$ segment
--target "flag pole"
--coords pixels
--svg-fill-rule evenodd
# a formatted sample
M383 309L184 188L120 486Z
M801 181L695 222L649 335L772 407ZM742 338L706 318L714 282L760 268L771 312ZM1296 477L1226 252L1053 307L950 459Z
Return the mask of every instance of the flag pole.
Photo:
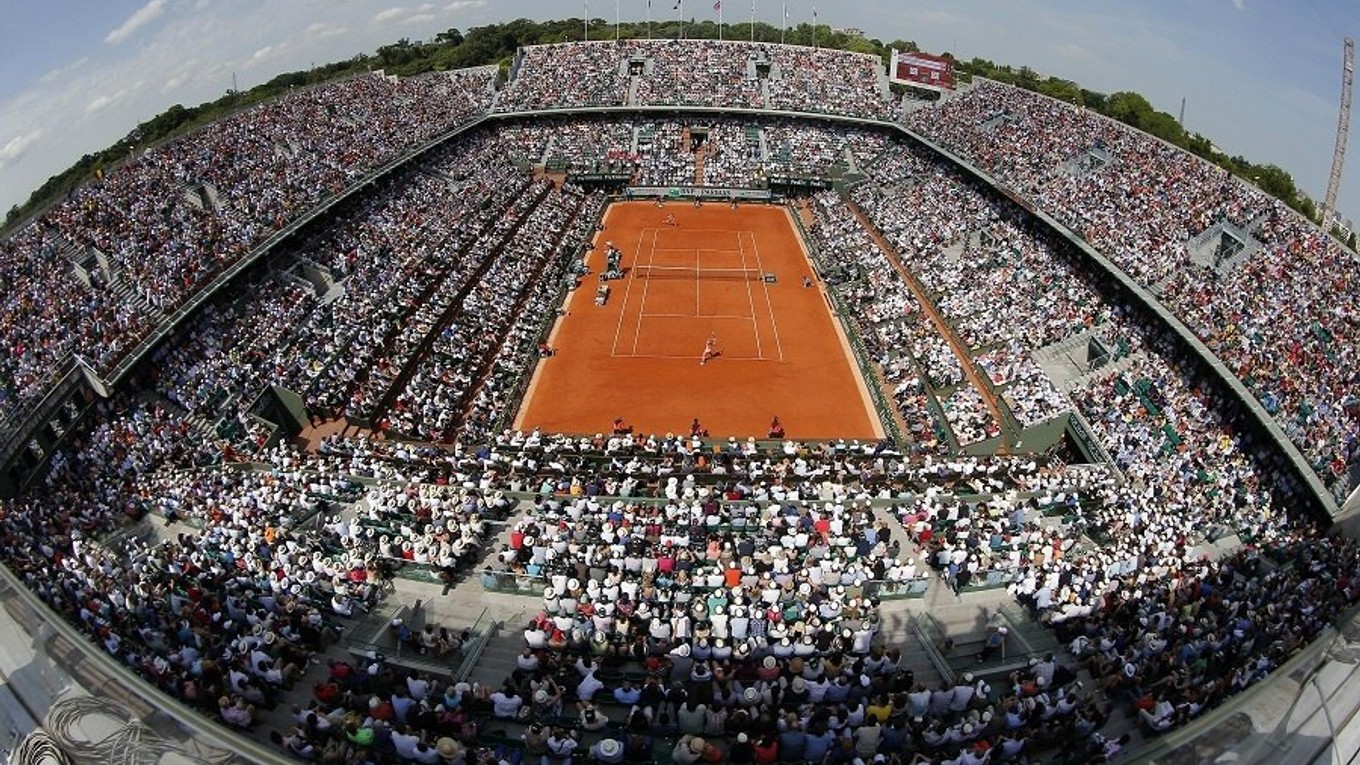
M817 38L818 14L815 5L812 9L812 40L814 45L814 49L818 49Z
M780 45L785 44L785 40L788 18L787 2L783 3L783 19L781 29Z
M647 0L646 20L647 34L647 39L650 41L652 37L651 28L652 18L651 20L652 0Z
M750 29L750 42L754 43L754 27L755 5L755 0L751 0Z
M584 0L584 16L583 20L584 38L585 43L589 41L589 0Z
M721 0L717 0L716 4L719 17L718 21L719 27L719 41L723 41L723 8Z
M680 39L685 39L685 32L683 4L684 0L679 0L677 6L679 13L678 21L680 26L679 27Z
M620 6L621 0L616 0L616 11L615 38L616 44L619 40L620 34Z

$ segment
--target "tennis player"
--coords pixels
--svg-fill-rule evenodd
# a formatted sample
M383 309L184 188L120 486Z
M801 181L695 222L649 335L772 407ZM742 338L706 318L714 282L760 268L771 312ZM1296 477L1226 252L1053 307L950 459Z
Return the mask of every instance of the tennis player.
M703 351L701 355L700 364L704 365L707 361L720 355L718 348L718 341L715 334L710 334L705 343Z

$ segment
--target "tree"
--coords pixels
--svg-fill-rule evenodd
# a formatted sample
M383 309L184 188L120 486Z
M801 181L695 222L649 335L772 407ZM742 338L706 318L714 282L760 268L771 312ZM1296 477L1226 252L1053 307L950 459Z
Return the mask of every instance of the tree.
M1106 99L1106 111L1107 115L1126 124L1136 127L1140 126L1145 116L1154 110L1145 97L1138 93L1125 91L1112 94Z
M1050 77L1038 83L1038 91L1047 96L1076 105L1083 105L1083 91L1073 82L1054 77Z
M1170 143L1182 146L1185 142L1185 134L1183 129L1173 116L1167 113L1158 111L1152 111L1143 115L1141 122L1137 127Z

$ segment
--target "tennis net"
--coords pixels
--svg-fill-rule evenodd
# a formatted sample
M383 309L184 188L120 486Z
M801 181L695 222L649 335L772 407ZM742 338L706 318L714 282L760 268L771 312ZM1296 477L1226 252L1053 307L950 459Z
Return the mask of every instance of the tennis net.
M674 279L740 281L761 281L764 277L764 273L756 269L688 268L684 267L639 265L630 269L630 276L641 279Z

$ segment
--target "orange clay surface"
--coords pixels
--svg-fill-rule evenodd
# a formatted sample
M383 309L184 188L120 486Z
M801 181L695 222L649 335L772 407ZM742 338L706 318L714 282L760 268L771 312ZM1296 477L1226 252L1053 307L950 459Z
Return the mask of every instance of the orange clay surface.
M556 354L539 362L515 424L517 428L579 434L608 433L619 416L640 433L688 433L695 417L712 436L766 437L772 417L779 416L789 438L880 438L883 433L843 335L832 316L820 283L804 288L802 278L815 276L785 207L708 202L701 208L677 200L659 208L652 202L615 203L607 211L587 261L590 271L570 294L549 341ZM594 302L609 240L621 251L625 278L609 281L610 294L604 306ZM700 365L708 337L715 337L718 356ZM775 273L776 284L744 278L750 274ZM652 269L656 276L641 279L637 266ZM677 226L664 222L673 214Z

